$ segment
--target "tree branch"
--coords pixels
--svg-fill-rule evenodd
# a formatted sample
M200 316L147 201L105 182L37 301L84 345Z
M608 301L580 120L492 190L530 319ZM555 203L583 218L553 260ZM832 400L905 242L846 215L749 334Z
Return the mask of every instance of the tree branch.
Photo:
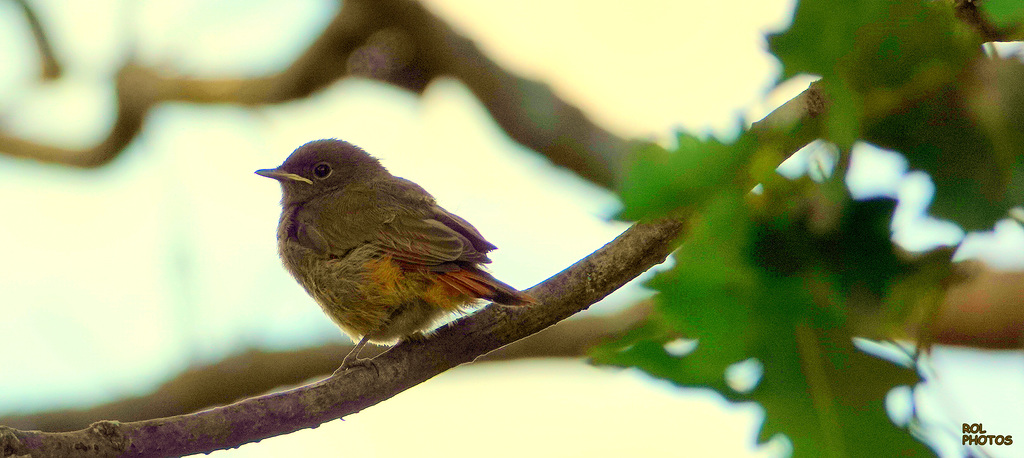
M470 40L458 34L418 3L408 0L352 0L344 2L340 11L316 41L284 71L276 75L250 79L206 79L164 75L128 61L118 73L117 87L118 111L114 127L106 139L97 146L80 151L41 145L0 132L0 150L12 156L85 168L100 167L114 159L142 128L146 116L153 106L164 101L236 104L250 106L278 103L307 96L349 74L376 79L420 93L429 82L440 76L452 76L464 82L513 140L546 156L554 162L603 187L612 187L623 159L629 149L628 142L595 125L577 108L560 99L545 85L509 73L486 57Z
M1002 41L1011 41L1015 39L1020 31L1012 28L1000 28L993 24L978 7L979 0L952 0L955 14L958 19L966 24L974 30L981 38L987 42Z
M965 276L964 280L954 284L947 290L937 318L924 329L910 330L919 337L934 343L992 349L1024 349L1024 271L1004 271L992 268L979 261L969 261L957 266L961 274Z
M250 79L209 79L164 76L128 61L118 74L118 113L114 128L105 140L91 149L72 150L41 145L0 132L0 151L13 156L88 168L102 166L114 159L142 128L145 116L154 105L163 101L239 104L249 106L277 103L307 96L349 74L380 80L418 93L437 76L450 75L464 82L512 139L602 187L614 188L631 145L593 123L578 109L558 97L545 85L507 72L481 53L477 47L419 4L409 0L352 0L344 2L340 11L316 41L284 71L276 75ZM988 40L1000 40L1007 35L987 23L972 0L953 0L959 18ZM37 18L25 2L20 0L44 58L44 65L57 65ZM57 66L43 74L59 74Z
M62 69L54 54L53 49L37 15L26 0L15 0L15 2L21 9L25 17L33 36L38 51L40 56L41 72L42 79L47 80L51 80L60 77L62 73Z
M0 424L15 428L49 431L70 431L87 427L90 423L100 420L136 421L184 414L269 392L283 386L294 386L319 376L326 376L339 367L344 356L354 347L350 344L327 344L319 347L277 352L250 350L209 365L189 369L145 396L124 399L86 409L70 409L0 417ZM605 339L631 328L647 316L651 309L651 301L643 301L615 314L574 318L559 323L536 334L485 355L478 362L531 358L582 357L588 348ZM382 352L383 346L364 349L364 356L372 357Z
M151 402L154 398L147 397L127 400L85 411L57 413L62 418L54 420L52 414L39 414L4 418L2 423L17 426L50 430L65 430L80 427L85 422L98 418L117 418L129 420L179 414L208 406L230 402L239 397L265 392L278 386L297 383L308 378L328 371L337 366L337 356L345 353L345 349L327 347L310 353L303 351L301 358L286 355L273 364L278 370L271 370L268 365L252 363L249 356L243 355L240 360L224 361L233 368L234 384L239 380L248 380L253 384L239 384L239 392L225 392L214 390L209 397L197 398L191 385L181 388L172 385L154 394L161 402ZM755 131L766 135L785 136L792 151L816 138L812 121L819 117L827 108L826 98L815 84L801 94L775 110L751 128ZM535 346L526 356L549 355L577 355L596 340L580 339L576 347L561 354L554 346L566 342L561 336L561 331L552 331L559 332L559 337L552 342L546 343L538 339L531 339L503 349L490 356L496 358L501 354L529 346ZM302 372L289 366L297 360L311 360L317 361ZM199 401L195 403L177 403L181 396L170 394L182 389L188 390L192 395L184 397ZM244 368L240 372L238 367L248 367L261 373L261 377L244 377ZM154 411L139 405L167 405L167 410ZM195 374L182 374L182 379L194 379ZM120 414L123 410L133 411L135 416ZM572 322L561 325L567 328ZM219 370L214 366L213 374ZM539 343L542 349L535 348ZM798 135L788 135L794 132Z
M473 360L496 349L542 330L591 305L667 257L685 224L676 220L661 220L656 222L636 224L605 246L528 291L540 302L536 306L511 308L491 306L440 329L430 338L400 344L375 359L375 368L365 367L353 369L323 381L291 390L250 399L226 406L187 415L126 423L103 421L79 431L59 433L26 431L0 426L0 449L5 456L31 454L35 457L60 456L158 456L191 454L229 448L310 427L354 413L383 401L448 369Z
M611 188L616 185L631 146L625 141L594 124L577 108L567 103L554 94L547 85L520 77L504 70L481 53L471 41L453 31L419 4L402 0L357 0L361 3L378 7L381 14L394 18L398 25L411 34L415 43L424 45L424 67L429 75L447 74L462 80L489 111L494 119L512 139L544 155L553 162L602 187Z

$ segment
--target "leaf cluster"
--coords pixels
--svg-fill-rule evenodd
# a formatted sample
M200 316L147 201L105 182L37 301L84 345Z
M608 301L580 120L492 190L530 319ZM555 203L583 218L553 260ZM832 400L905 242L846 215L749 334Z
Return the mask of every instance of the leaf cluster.
M1011 208L1024 202L1024 63L985 55L981 37L957 18L951 2L895 0L800 0L789 30L769 36L769 48L783 64L783 79L803 73L816 75L829 103L823 119L814 121L817 137L837 147L836 172L821 180L783 178L774 172L794 132L810 127L811 120L779 131L744 131L731 141L681 134L671 148L649 143L639 147L619 189L623 218L687 217L691 225L673 256L674 266L656 275L647 285L657 291L655 312L646 322L617 339L591 349L596 363L638 368L682 386L712 388L732 402L756 401L767 411L758 441L785 433L798 456L857 456L926 455L931 452L908 431L919 433L914 422L897 426L888 419L884 401L891 388L920 381L915 369L870 356L854 347L853 338L895 339L912 323L933 317L945 289L952 280L951 247L913 255L891 243L892 216L897 202L889 197L858 201L851 198L843 178L854 142L864 142L901 153L913 168L928 172L937 188L929 212L972 230L989 228ZM1024 4L992 1L990 15L1004 28L1024 20ZM760 369L756 376L736 376L740 367Z

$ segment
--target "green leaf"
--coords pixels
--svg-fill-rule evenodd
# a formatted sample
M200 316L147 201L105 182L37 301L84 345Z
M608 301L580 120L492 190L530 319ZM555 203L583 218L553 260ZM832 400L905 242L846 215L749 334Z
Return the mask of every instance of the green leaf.
M678 339L678 334L667 328L662 317L656 312L643 323L618 338L594 346L588 352L592 363L625 367L636 367L653 376L670 381L680 386L695 387L709 387L725 393L727 388L721 375L706 377L706 372L696 367L694 361L671 355L665 345Z
M826 80L823 84L823 90L829 94L831 104L827 113L824 127L825 133L825 139L833 143L842 151L849 151L856 140L860 137L863 114L863 97L849 86L833 80Z
M903 153L912 168L926 171L931 177L936 189L929 213L938 217L955 221L966 230L979 230L991 228L994 222L1004 216L1009 208L1021 204L1024 197L1013 185L1016 181L1015 169L1021 162L1021 136L1011 120L1002 118L1003 113L992 114L993 108L975 109L975 117L985 119L980 124L974 120L968 110L966 94L973 93L967 83L952 83L907 104L901 109L872 122L865 131L864 139L878 146Z
M891 221L897 202L890 198L875 198L867 200L850 202L837 229L821 239L821 257L827 271L836 273L838 283L843 295L856 294L858 288L879 299L887 290L889 285L897 276L906 270L906 263L897 256L891 241Z
M702 140L686 134L679 134L676 150L670 151L655 144L645 144L637 149L619 191L624 208L619 217L629 220L660 216L681 209L695 210L706 200L721 190L728 188L743 170L742 166L752 153L754 144L753 137L747 134L742 135L735 141L729 144L713 139Z
M997 27L1007 27L1024 22L1024 4L1018 0L986 0L979 4L980 7Z
M754 231L754 245L750 254L752 262L770 274L778 276L806 275L809 289L826 281L826 289L835 289L825 295L834 295L840 304L845 303L841 298L853 296L876 305L896 276L906 271L908 264L897 255L891 241L891 220L897 202L890 198L878 198L860 201L851 201L844 187L834 196L829 195L832 186L830 182L815 187L809 195L789 195L789 201L805 201L806 209L798 207L786 213L773 215L759 222ZM775 186L765 190L765 197L777 201L784 201L786 192L808 192L804 189Z
M979 64L977 70L977 78L971 80L972 86L966 91L969 116L992 141L997 169L1005 179L1005 187L995 203L1003 209L1024 203L1024 125L1021 121L1024 117L1024 64L1018 60L986 59Z
M615 341L597 348L591 353L597 363L640 367L652 374L685 385L717 386L725 390L724 371L728 366L746 358L751 305L757 294L756 271L751 268L746 253L750 238L751 222L740 193L728 192L713 198L694 218L696 222L687 239L674 255L675 267L659 274L646 285L660 292L655 298L656 312L646 324ZM669 355L663 346L681 336L700 339L697 348L683 359Z
M855 42L854 53L849 56L843 75L849 85L873 102L886 106L893 96L902 98L954 80L975 59L983 57L981 49L982 40L957 19L950 2L905 1L901 0L875 0L884 3L884 14L861 27L851 39Z
M803 0L798 2L791 26L784 32L768 35L769 50L783 63L783 80L802 73L820 75L828 79L840 76L843 70L839 62L854 54L856 46L854 38L858 36L858 31L867 24L877 22L883 14L886 1L880 0Z
M889 289L884 300L884 316L879 316L880 323L873 333L864 337L880 339L906 336L906 329L915 329L918 348L928 348L932 342L928 341L933 334L932 323L939 313L949 285L957 279L951 260L956 248L947 247L917 256L911 261L913 268L896 279Z
M656 309L647 322L618 339L595 348L591 353L596 363L635 367L679 385L710 387L731 401L758 401L767 413L759 437L763 441L780 432L792 440L795 456L927 456L927 448L888 420L884 397L894 386L916 384L917 373L855 350L852 343L852 321L840 305L853 302L870 304L877 315L887 315L880 306L908 266L894 252L890 239L890 222L895 203L891 198L852 202L838 181L816 184L802 179L789 185L782 182L766 186L763 195L751 200L756 205L778 205L782 208L759 208L760 221L754 221L745 198L734 192L720 192L693 214L687 238L674 255L675 267L654 277L647 285L657 290ZM735 392L725 381L725 371L731 364L754 357L763 365L764 372L757 386L750 392ZM914 302L918 291L927 291L945 276L928 274L913 277L915 284L906 283L889 302ZM697 348L684 356L666 348L681 336L698 339Z
M820 75L838 85L847 85L866 95L867 90L882 87L897 88L917 78L920 73L932 71L937 67L961 68L972 58L981 54L977 47L982 42L955 19L951 6L943 2L931 2L892 0L800 0L797 5L792 25L786 31L768 36L769 48L783 63L783 79L803 73ZM946 78L953 78L954 70Z
M726 193L711 201L697 217L698 222L675 254L675 266L652 279L647 285L661 292L657 299L658 308L667 325L686 337L700 339L697 349L687 357L702 379L721 379L727 366L747 358L747 343L750 336L750 312L759 290L757 272L750 264L746 253L749 248L752 225L741 196L736 193Z
M627 174L620 188L619 193L624 209L618 217L621 219L638 220L647 215L668 213L676 208L679 204L673 188L675 172L670 161L672 153L655 144L644 144L637 149L633 157L633 162L627 170Z
M766 409L765 421L759 434L759 441L765 441L778 433L784 433L793 442L794 456L930 456L928 449L890 421L885 410L885 395L896 386L914 384L919 380L915 372L860 352L852 345L851 332L822 315L807 315L777 314L766 320L774 324L761 332L762 339L754 354L764 365L762 380L750 396ZM799 300L799 285L791 282L779 282L773 288L778 301ZM791 305L786 307L765 307L764 314L774 310L799 309Z
M937 188L930 213L956 222L968 230L987 229L1010 208L1024 200L1024 160L1019 159L1022 151L1021 92L1020 62L991 64L982 59L981 39L956 18L950 3L890 0L800 0L790 29L769 38L771 50L781 59L786 77L806 72L825 76L822 86L831 101L824 127L824 136L845 151L859 138L905 154L912 167L928 172ZM980 73L970 71L972 65L981 68Z

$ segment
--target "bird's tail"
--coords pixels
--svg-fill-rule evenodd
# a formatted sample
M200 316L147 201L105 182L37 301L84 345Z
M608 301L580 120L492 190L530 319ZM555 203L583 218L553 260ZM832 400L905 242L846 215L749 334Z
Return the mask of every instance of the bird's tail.
M491 301L500 305L515 306L522 306L531 305L537 302L533 297L495 278L487 272L480 269L463 267L462 269L443 273L438 277L451 287L470 296Z

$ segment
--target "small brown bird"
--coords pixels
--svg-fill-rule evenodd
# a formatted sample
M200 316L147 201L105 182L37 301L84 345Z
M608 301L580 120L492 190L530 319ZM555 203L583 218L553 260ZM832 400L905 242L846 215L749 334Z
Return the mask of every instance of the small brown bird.
M346 357L339 371L360 360L357 353L369 342L388 345L418 333L430 331L445 314L468 311L479 298L506 305L533 304L533 298L500 281L482 269L481 264L492 262L485 253L495 249L470 223L438 206L434 198L417 184L389 173L376 159L358 147L341 140L329 139L308 142L297 149L278 168L259 170L255 173L281 182L283 192L282 211L277 233L279 252L284 265L327 314L357 345Z

